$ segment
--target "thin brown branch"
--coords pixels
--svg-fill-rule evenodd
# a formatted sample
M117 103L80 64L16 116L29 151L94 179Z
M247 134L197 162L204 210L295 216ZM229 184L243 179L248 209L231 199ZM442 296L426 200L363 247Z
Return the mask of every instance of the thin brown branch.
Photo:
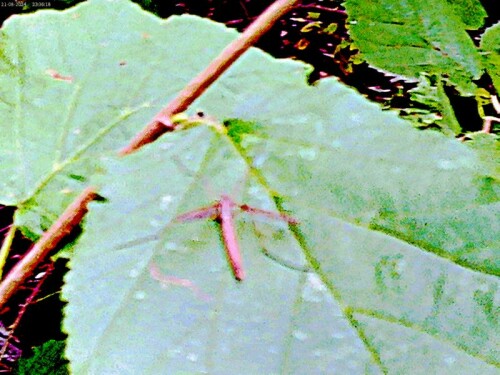
M34 271L36 268L60 242L64 238L80 223L87 211L87 206L89 202L95 199L97 195L93 187L88 187L67 208L54 224L51 227L17 264L12 269L0 285L0 310L8 300L23 283Z
M121 155L130 154L142 146L155 140L163 134L174 129L174 126L169 119L174 115L184 111L247 50L264 34L271 28L274 23L295 6L300 0L278 0L268 8L235 40L226 47L213 61L178 94L178 96L156 115L152 122L142 131L124 148L120 152Z
M495 122L500 122L500 118L492 116L487 116L483 117L483 127L481 131L485 133L491 133L492 129L492 123Z
M3 358L6 352L13 337L15 331L19 325L20 322L25 313L28 306L33 303L33 300L40 291L43 283L45 282L49 275L53 272L54 268L54 264L50 262L40 279L37 280L37 283L25 301L25 303L21 305L21 307L14 322L9 326L9 335L5 340L4 344L0 350L0 358Z
M491 101L494 108L497 114L500 114L500 103L498 98L497 95L491 95Z
M331 8L314 4L302 4L297 7L304 9L310 9L327 12L334 13L344 16L348 15L347 14L346 11L338 8L339 7Z
M186 86L173 101L168 104L153 120L146 128L133 138L129 145L120 151L120 155L130 154L142 146L153 141L166 132L175 129L169 118L173 115L185 111L191 103L195 100L228 68L266 32L270 29L276 21L294 7L300 0L279 0L274 3L246 29L243 34L221 52L219 56L201 73ZM29 251L22 260L17 263L0 285L0 310L8 300L50 252L54 250L63 238L67 235L80 223L87 211L87 204L96 198L97 192L92 186L83 191L33 247Z

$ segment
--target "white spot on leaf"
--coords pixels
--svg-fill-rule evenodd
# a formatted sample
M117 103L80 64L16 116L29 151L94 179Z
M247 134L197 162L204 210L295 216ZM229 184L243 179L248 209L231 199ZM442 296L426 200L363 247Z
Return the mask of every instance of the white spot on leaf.
M146 296L146 293L143 291L138 291L134 293L134 298L138 300L144 300Z
M444 358L444 362L448 365L450 366L456 362L456 358L451 356L448 356Z
M331 143L331 147L335 149L339 149L342 148L342 142L339 140L333 140Z
M299 156L303 159L310 161L315 160L317 156L317 153L315 149L311 148L303 148L299 150Z
M344 338L345 336L344 334L340 332L335 332L337 333L332 334L332 337L336 339L340 339L339 340Z
M129 276L131 278L137 278L139 274L139 273L136 269L132 269L131 271L130 269Z
M443 159L442 159L438 161L437 166L439 169L446 170L452 170L457 169L457 166L455 162L451 160Z
M306 340L308 337L308 335L304 332L299 330L295 330L293 333L293 335L297 340L302 341Z
M150 224L151 226L156 228L161 227L161 222L157 221L159 220L153 219L151 221L150 219Z
M168 143L163 143L160 145L160 149L163 150L167 150L174 146L174 143L166 142Z
M318 291L326 291L327 289L323 282L321 280L316 274L310 273L308 275L308 284L314 289Z
M173 200L173 197L170 195L166 195L161 198L160 207L162 210L166 210L168 209L170 205Z
M167 242L165 245L165 249L170 250L177 250L178 246L177 243L173 242Z

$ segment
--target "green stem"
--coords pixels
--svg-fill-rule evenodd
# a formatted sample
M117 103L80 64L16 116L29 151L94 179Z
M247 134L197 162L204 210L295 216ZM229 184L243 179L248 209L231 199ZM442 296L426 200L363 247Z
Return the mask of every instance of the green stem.
M8 257L10 250L15 234L17 227L13 224L12 224L4 239L3 243L0 249L0 279L2 278L4 267Z

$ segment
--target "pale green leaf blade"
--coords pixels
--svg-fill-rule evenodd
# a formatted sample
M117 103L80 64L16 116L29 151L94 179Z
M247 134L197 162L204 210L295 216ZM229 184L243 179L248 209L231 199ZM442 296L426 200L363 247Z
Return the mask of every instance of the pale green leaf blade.
M400 122L395 116L379 117L381 108L367 102L347 88L324 81L314 87L304 86L297 64L287 64L286 73L278 74L285 66L268 66L256 59L249 62L249 90L235 89L237 71L228 72L226 79L215 84L212 92L197 103L199 108L206 110L220 118L245 118L250 122L248 126L236 126L234 132L241 149L278 195L295 196L302 189L310 201L306 205L328 210L356 223L381 229L460 263L466 263L469 267L498 275L500 271L500 256L494 251L498 244L497 232L491 229L498 211L489 209L489 205L497 203L498 182L489 165L481 160L482 156L453 139L445 140L438 134L423 134L407 130L408 124ZM273 90L264 91L250 88L258 86L267 73L273 76ZM467 230L471 221L480 219L485 222L477 226L477 232ZM305 99L315 95L319 98L330 98L336 105L325 105L324 100ZM446 216L457 222L445 232L443 228L449 221ZM305 123L295 133L289 129L297 123ZM442 183L436 183L436 175L441 175ZM310 169L317 164L321 165L319 169ZM325 187L331 194L325 196ZM288 178L295 175L299 180ZM292 86L304 88L298 90ZM477 217L470 212L477 212Z
M500 143L499 136L495 134L491 134L480 132L468 134L468 138L471 140L467 142L467 145L473 148L479 155L484 163L490 167L490 173L496 180L500 179Z
M482 63L479 53L465 30L470 27L463 23L465 15L465 2L451 2L444 0L431 0L424 4L420 1L386 0L369 1L347 0L345 5L350 21L349 30L354 43L368 62L378 68L404 76L416 78L422 72L443 75L453 84L457 86L464 94L473 95L476 89L471 79L478 79L482 70ZM475 13L485 15L479 2L468 2ZM469 19L475 25L479 22ZM462 11L457 13L457 8Z
M303 368L329 369L337 367L341 371L363 367L376 369L360 338L352 334L341 341L357 350L344 356L332 351L329 342L331 335L340 332L350 332L350 328L335 302L317 278L304 272L298 272L283 265L290 264L298 269L305 268L303 256L284 223L262 222L242 214L237 219L238 234L243 250L247 279L239 285L234 281L225 261L216 226L208 221L181 223L171 222L176 215L210 202L203 184L203 176L218 184L212 188L224 191L245 178L246 165L225 138L209 129L199 128L188 132L170 135L157 145L130 157L130 163L111 164L114 180L101 193L110 199L109 204L93 205L91 219L64 289L70 303L66 311L66 329L71 333L68 352L75 373L109 373L114 369L121 373L203 372L220 373L278 373L287 365L294 371ZM244 202L270 209L272 204L255 182L243 182L246 192ZM126 338L133 343L144 343L140 359L130 357L123 351L134 350L135 345L124 347L118 343ZM136 172L143 171L150 173L152 166L160 176L171 176L159 184ZM139 199L131 199L126 195L115 195L128 185ZM281 261L282 265L261 253L261 246L269 246L269 251ZM99 320L94 316L81 316L82 309L90 308L99 311ZM115 217L118 207L128 210L127 216ZM114 223L105 229L93 217ZM301 298L322 301L308 307ZM82 338L80 329L84 327L94 333ZM288 348L285 342L296 336L298 341ZM115 231L118 227L128 235L116 237ZM81 288L82 283L92 282L93 288ZM308 316L315 316L315 322L309 322ZM93 263L90 274L87 261ZM175 283L183 279L183 286Z
M165 47L174 34L165 22L139 10L137 5L122 1L90 1L63 12L45 11L22 17L14 16L5 23L0 34L0 171L3 177L0 183L0 203L18 206L16 224L35 237L50 226L63 210L88 184L89 177L100 170L99 157L111 153L125 146L134 135L147 124L159 109L219 52L208 46L200 50L196 64L183 65L184 56L195 52L189 43L174 50ZM176 71L163 69L170 64L184 68ZM226 30L220 37L222 41L235 33ZM110 22L110 17L121 22Z
M252 49L192 107L218 120L241 118L226 121L227 135L219 128L204 125L185 131L172 133L128 158L108 161L101 192L108 202L92 204L84 234L73 258L64 293L69 302L64 326L70 334L67 353L75 373L155 374L160 373L403 373L421 367L425 372L458 373L463 370L488 374L498 373L498 254L491 251L498 247L497 183L477 153L459 142L434 133L422 133L331 79L312 87L305 84L305 65L278 61ZM276 212L285 210L301 222L295 229L275 220L239 213L236 225L248 279L237 284L226 262L218 226L208 219L179 223L174 220L179 214L210 205L222 194L230 194L235 201ZM207 22L195 22L190 18L175 18L168 22L185 32L169 45L173 50L186 43L193 47L209 44L198 35L208 35L212 49L222 48L226 41L219 41L220 26ZM471 253L470 243L478 244Z

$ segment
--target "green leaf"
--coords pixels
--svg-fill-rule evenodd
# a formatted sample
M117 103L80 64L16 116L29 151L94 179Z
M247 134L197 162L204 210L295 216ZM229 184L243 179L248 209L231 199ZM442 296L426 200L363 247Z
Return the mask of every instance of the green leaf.
M446 0L449 6L452 7L453 11L460 17L462 22L466 25L468 30L476 30L483 26L485 18L487 17L487 13L483 7L481 1L475 0Z
M479 53L465 30L480 23L477 21L485 15L478 1L467 1L453 2L445 0L431 0L424 4L417 0L379 0L375 1L347 0L345 6L349 16L349 24L350 35L366 60L377 68L408 77L417 78L421 72L442 75L465 95L475 95L475 86L471 79L478 79L482 70L482 62ZM465 16L466 3L478 16L474 19ZM456 13L457 8L462 11Z
M483 35L481 41L481 49L484 51L485 55L487 70L493 81L494 86L496 87L497 91L500 90L500 27L500 23L497 24L487 29Z
M64 357L64 351L65 345L64 341L49 340L41 346L34 348L34 352L32 356L27 358L21 358L14 373L18 375L64 375L69 374L68 367L68 362Z
M441 131L445 134L452 136L456 136L461 132L461 128L455 115L449 99L444 90L442 79L439 77L430 77L423 73L419 78L418 86L409 91L412 101L419 103L425 107L425 109L407 108L403 110L403 117L412 121L419 127L424 127L436 124L440 126Z
M473 148L478 154L486 166L487 164L490 168L490 175L496 180L500 179L500 144L498 135L494 134L490 134L481 132L477 132L475 133L471 133L466 136L471 139L467 143L467 145Z
M98 181L107 203L92 203L84 233L77 246L63 292L68 301L64 326L69 335L67 354L74 374L294 373L411 373L417 370L430 373L470 373L493 374L498 372L498 303L500 263L497 251L498 185L477 153L462 143L431 132L421 132L330 78L310 87L306 83L307 66L297 62L276 60L253 48L193 105L193 111L205 111L207 123L167 135L129 157L104 161L105 174ZM278 220L241 213L234 220L248 278L236 283L226 262L219 225L208 219L179 222L175 217L211 204L227 193L238 203L293 216L300 223L295 227ZM220 25L190 17L173 17L159 27L169 36L162 48L179 51L171 72L173 81L203 66L205 55L185 52L186 44L193 51L220 51L227 43L228 33ZM109 22L124 22L108 14ZM143 16L142 24L155 23Z
M208 46L199 51L192 49L190 45L181 46L176 50L163 47L172 42L172 36L163 27L164 22L142 11L135 4L124 6L122 1L90 1L63 12L43 11L32 15L12 18L6 21L0 32L0 159L0 204L18 206L15 221L29 237L36 237L49 227L65 208L87 185L90 176L100 172L100 157L115 152L125 145L154 115L178 91L217 53ZM184 63L178 56L196 54L200 65L187 67L183 76L163 68L171 64L180 65ZM117 18L122 22L111 22L107 17ZM235 35L226 30L225 35Z

